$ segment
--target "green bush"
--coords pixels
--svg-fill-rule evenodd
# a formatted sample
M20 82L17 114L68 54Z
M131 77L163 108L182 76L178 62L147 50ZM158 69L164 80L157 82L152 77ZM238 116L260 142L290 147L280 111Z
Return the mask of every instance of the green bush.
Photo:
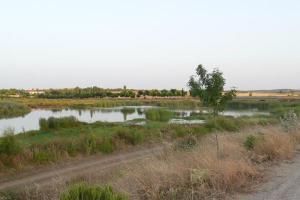
M253 150L255 146L255 145L257 142L257 137L256 137L252 135L249 136L248 135L244 143L244 147L248 150Z
M142 133L135 130L129 131L131 130L124 130L126 129L117 131L116 135L115 136L116 139L122 140L126 143L128 144L135 145L142 142L144 139L144 135Z
M43 164L55 161L55 156L53 152L47 151L37 151L39 152L34 152L33 156L34 162L39 164Z
M0 200L16 200L21 199L17 196L19 195L14 191L7 191L3 192L0 192Z
M7 129L4 131L4 135L1 139L0 137L0 154L11 155L16 155L22 152L22 147L20 143L17 139L14 134L14 131L11 129Z
M150 109L146 111L146 119L153 121L160 121L165 122L171 119L174 115L174 113L168 110L164 109L158 109L152 108L154 109Z
M62 200L128 200L128 198L124 195L113 190L112 188L108 186L102 187L89 185L85 183L81 183L72 186L65 192L61 194L59 199Z
M40 130L46 130L62 128L66 128L79 126L81 124L75 117L71 116L69 117L65 117L59 118L51 117L47 119L42 118L39 120Z
M99 145L99 147L98 147L101 152L105 153L109 153L113 152L116 148L115 144L113 142L112 138L110 138L104 137Z

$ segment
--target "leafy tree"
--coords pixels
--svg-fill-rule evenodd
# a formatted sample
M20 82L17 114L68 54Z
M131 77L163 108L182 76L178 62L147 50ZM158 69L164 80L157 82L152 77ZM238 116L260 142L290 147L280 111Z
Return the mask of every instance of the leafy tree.
M236 92L234 89L227 92L224 91L224 86L226 82L222 72L215 68L211 73L208 73L206 69L200 64L196 69L196 76L191 76L190 81L189 79L188 85L190 89L191 96L198 96L200 99L203 105L212 108L214 119L218 114L218 113L224 110L227 102L232 100L236 96ZM217 151L219 156L219 148L218 135L216 134Z
M223 77L223 73L218 70L219 69L214 69L213 72L209 73L207 71L202 65L198 65L198 66L196 70L196 76L191 76L191 77L188 83L190 90L192 96L198 96L202 102L204 106L206 106L212 108L214 116L217 116L219 112L223 111L228 101L231 101L236 95L236 90L231 90L227 92L224 92L225 78Z

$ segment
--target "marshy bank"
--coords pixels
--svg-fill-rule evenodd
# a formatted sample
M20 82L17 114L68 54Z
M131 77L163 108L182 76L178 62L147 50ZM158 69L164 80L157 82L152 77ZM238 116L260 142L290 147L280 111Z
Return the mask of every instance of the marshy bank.
M164 141L173 141L188 135L192 135L196 137L201 137L216 130L237 131L244 127L256 125L265 125L277 123L279 122L271 117L259 116L234 118L232 117L219 117L214 119L207 116L206 124L197 124L187 125L166 123L165 121L158 121L157 112L161 119L165 117L161 112L152 110L150 114L156 116L152 120L148 120L143 126L123 123L114 123L96 122L91 124L82 122L73 117L40 119L40 130L34 131L30 131L16 135L10 129L6 130L4 137L0 138L0 171L7 173L12 173L30 168L34 166L51 164L68 159L74 159L81 156L85 156L100 153L109 153L122 150L133 146L152 143L160 143Z
M203 123L206 117L208 117L209 113L205 108L181 109L152 106L121 106L123 107L103 108L94 108L72 109L68 108L60 109L32 109L31 112L21 117L15 117L7 119L0 119L0 134L8 128L14 129L16 134L34 130L39 130L40 126L39 120L42 118L46 119L51 118L75 117L78 121L86 123L104 122L117 123L127 123L139 125L146 124L146 120L159 121L167 123L190 124ZM235 117L240 117L262 115L268 117L269 113L265 111L263 112L255 110L231 110L220 113L222 116Z
M21 103L9 101L0 101L0 119L6 118L10 118L14 117L23 116L29 113L30 112L30 108L27 106Z

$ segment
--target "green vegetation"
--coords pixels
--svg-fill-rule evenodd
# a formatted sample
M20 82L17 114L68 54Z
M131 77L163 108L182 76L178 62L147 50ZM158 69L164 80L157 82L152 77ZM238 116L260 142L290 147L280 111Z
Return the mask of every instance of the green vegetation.
M174 115L174 113L168 110L164 109L156 108L152 108L154 109L150 109L146 111L146 119L149 120L154 121L158 121L165 122L170 120Z
M29 98L17 98L15 99L7 99L7 101L15 101L26 105L31 108L67 108L65 107L74 108L96 108L94 107L103 108L113 107L128 106L156 106L174 108L194 108L201 107L201 103L194 99L97 99L93 98L87 99L51 99Z
M84 98L103 98L107 97L111 98L122 97L127 97L132 98L149 96L156 97L167 97L182 96L186 96L187 92L182 89L182 90L173 89L169 90L141 90L137 91L137 94L134 90L128 89L125 85L123 89L105 89L97 87L80 88L78 87L74 88L60 89L54 89L46 90L43 94L39 94L38 96L39 98L56 99L61 99Z
M244 143L244 147L248 150L253 150L257 141L257 137L253 135L250 135L249 137L248 135Z
M11 89L0 89L0 98L9 97L28 97L29 95L25 90Z
M44 127L37 131L30 131L23 134L14 135L10 134L9 136L0 138L1 149L0 160L0 171L12 168L23 169L21 168L30 165L38 165L57 162L57 161L81 155L90 155L98 153L109 153L123 149L127 146L133 146L145 143L159 142L172 139L183 138L187 136L196 137L200 137L214 131L237 131L244 127L258 124L267 125L273 123L278 123L278 120L271 117L260 116L236 118L224 117L219 116L214 119L210 115L200 116L208 122L205 124L185 125L173 124L169 124L163 121L154 121L148 120L146 124L142 126L120 123L111 123L97 122L92 124L88 124L70 120L72 118L53 119L44 121ZM186 142L187 145L193 144L192 140ZM161 111L154 110L155 113L161 113Z
M74 127L78 126L83 123L78 121L75 117L71 116L70 117L66 117L58 118L51 117L47 119L42 118L39 120L40 130L44 130L54 129L63 128Z
M9 129L8 129L4 131L3 136L0 141L0 154L2 155L6 154L4 155L10 156L19 154L22 150L21 146L18 140L17 140L15 136L14 138L14 134L13 130Z
M219 112L224 111L227 104L227 102L231 101L236 95L236 91L232 90L224 93L225 79L222 72L221 73L218 69L214 69L213 72L209 73L207 71L202 65L198 65L196 70L197 80L194 75L190 79L188 83L191 91L191 95L199 97L203 105L212 108L214 118L217 116ZM225 124L223 125L228 125L227 129L231 131L231 129L234 130L234 126L223 120L220 122ZM218 136L216 133L216 139L217 151L219 155L219 147ZM213 123L216 123L216 119L213 119Z
M204 106L210 107L213 109L213 113L214 115L218 115L218 113L224 110L227 103L233 99L236 95L236 91L234 90L229 91L224 93L225 79L223 76L223 73L218 70L219 69L214 69L212 73L207 73L207 71L202 65L198 65L196 72L198 79L195 79L195 76L192 76L189 81L188 84L190 88L192 96L199 97L201 101Z
M86 183L80 183L70 187L67 191L61 194L59 200L128 200L128 197L120 193L113 190L112 187L108 186L104 187L89 185Z
M20 103L15 102L1 101L0 102L0 119L3 118L7 118L21 116L26 114L30 112L30 108Z
M271 114L276 116L277 117L282 117L283 115L291 110L295 112L295 114L299 115L300 113L300 101L298 100L292 100L294 101L288 100L281 100L277 99L271 100L266 100L256 99L250 100L246 99L244 100L241 99L237 100L233 100L232 102L228 102L227 104L227 108L235 110L257 109L261 111L266 111L271 112Z

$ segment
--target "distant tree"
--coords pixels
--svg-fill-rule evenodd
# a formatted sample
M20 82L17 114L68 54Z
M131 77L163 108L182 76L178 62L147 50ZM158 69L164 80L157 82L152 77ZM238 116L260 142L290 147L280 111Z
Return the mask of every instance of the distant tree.
M228 101L232 100L236 95L236 90L231 90L227 92L224 91L225 82L226 82L222 72L221 73L218 69L214 69L211 73L208 73L206 69L202 65L198 65L196 69L196 76L191 76L190 81L189 79L188 85L190 89L191 96L198 96L200 99L203 105L212 108L214 118L222 111L224 110L226 105ZM219 148L218 135L216 134L217 151L219 156Z

